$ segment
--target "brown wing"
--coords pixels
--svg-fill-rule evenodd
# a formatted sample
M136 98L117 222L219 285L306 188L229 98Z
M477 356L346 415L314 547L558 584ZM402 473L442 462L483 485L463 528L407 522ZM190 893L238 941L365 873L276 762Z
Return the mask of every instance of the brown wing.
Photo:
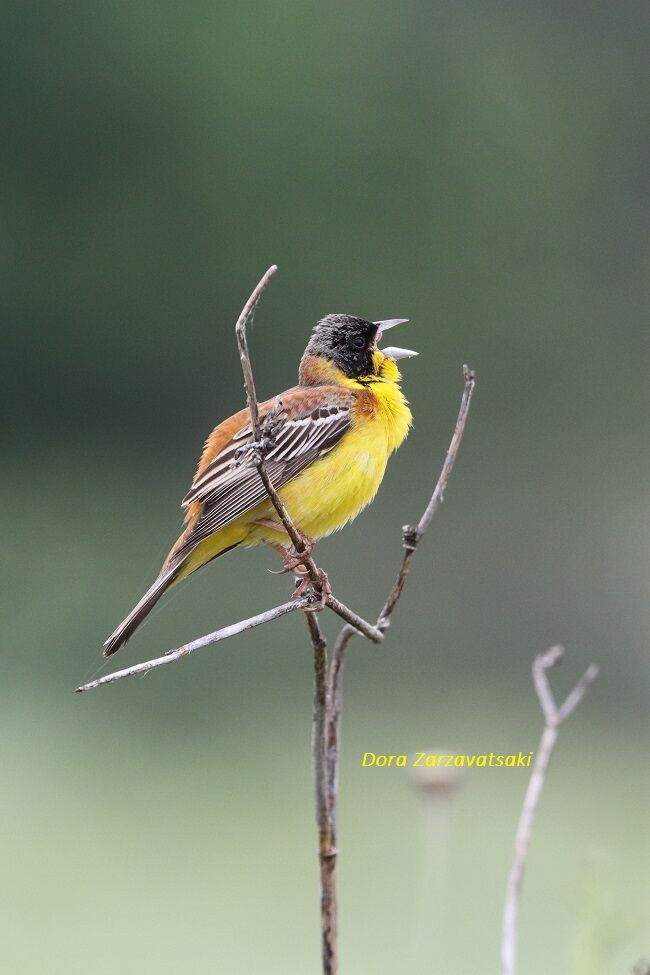
M253 441L248 410L243 410L216 428L208 441L191 488L183 500L183 505L188 508L188 528L171 554L175 562L185 557L202 541L263 501L267 493L255 466L245 453L245 446ZM260 414L263 419L274 409L272 444L266 453L265 466L274 487L278 489L335 446L349 429L354 393L339 387L320 387L311 389L297 388L261 405Z

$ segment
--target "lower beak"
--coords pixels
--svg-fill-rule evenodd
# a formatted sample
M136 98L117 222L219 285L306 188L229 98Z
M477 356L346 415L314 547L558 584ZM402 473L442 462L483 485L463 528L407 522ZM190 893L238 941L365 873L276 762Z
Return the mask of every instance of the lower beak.
M416 356L420 354L414 351L397 347L388 347L384 349L380 349L383 355L396 361L402 359ZM377 343L381 341L383 332L397 325L407 323L407 319L390 319L374 322L374 324L378 326Z

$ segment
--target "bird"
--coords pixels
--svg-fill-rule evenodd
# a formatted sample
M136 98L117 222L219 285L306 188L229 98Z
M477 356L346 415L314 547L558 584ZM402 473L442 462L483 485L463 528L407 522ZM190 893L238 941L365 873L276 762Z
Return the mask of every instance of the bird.
M265 438L262 455L266 472L293 520L308 553L316 541L342 528L373 500L382 481L390 455L403 443L412 424L412 415L400 385L401 375L396 362L419 354L411 350L394 347L379 348L383 333L408 319L371 321L348 314L328 314L315 325L299 365L298 385L258 405L260 422ZM266 543L282 554L284 570L307 574L299 553L290 547L288 536L258 472L260 443L255 442L249 408L244 408L218 425L207 438L191 487L181 502L185 512L185 528L169 552L155 581L104 644L103 656L110 656L126 643L166 591L208 563L238 547Z

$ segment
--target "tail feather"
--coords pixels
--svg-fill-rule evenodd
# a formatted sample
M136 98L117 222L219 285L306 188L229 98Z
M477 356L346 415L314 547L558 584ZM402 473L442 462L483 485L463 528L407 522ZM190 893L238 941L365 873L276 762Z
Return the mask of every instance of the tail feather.
M143 596L131 612L122 622L104 644L103 655L107 657L113 654L123 646L151 611L159 599L175 580L180 570L181 564L163 571Z

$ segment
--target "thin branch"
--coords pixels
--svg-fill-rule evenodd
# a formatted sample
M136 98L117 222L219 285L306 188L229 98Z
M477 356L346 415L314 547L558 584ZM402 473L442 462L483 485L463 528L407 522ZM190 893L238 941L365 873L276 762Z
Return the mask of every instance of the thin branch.
M326 604L335 613L357 632L364 636L371 642L378 644L382 642L384 638L383 632L378 626L374 626L361 617L332 595L329 595L326 599Z
M533 662L532 673L535 690L544 715L546 724L551 725L557 724L557 705L547 677L547 671L558 665L564 656L564 647L557 645L550 648L543 654L538 655Z
M272 483L264 466L262 435L255 384L247 338L247 326L266 287L277 270L277 265L272 265L264 274L244 307L237 321L235 328L246 392L247 403L251 418L251 425L253 433L253 448L256 452L255 463L266 490L297 552L302 552L305 546L302 538ZM316 583L321 581L314 563L312 580ZM306 567L310 569L309 563L305 562Z
M438 481L431 498L417 526L417 540L419 541L429 525L437 509L443 501L448 482L454 466L457 454L463 434L476 380L475 371L468 366L463 365L463 375L465 384L455 428Z
M444 500L444 496L456 459L464 431L476 380L474 371L466 365L463 365L464 387L455 427L436 486L424 512L416 526L403 526L403 543L404 553L401 566L395 581L377 621L377 627L383 631L388 627L392 613L402 593L414 553L422 538L429 526L434 515Z
M443 500L445 491L454 466L465 428L476 380L474 371L465 365L463 369L464 387L455 427L442 468L431 497L416 527L407 525L403 527L402 538L404 553L399 571L377 620L376 628L383 636L390 623L390 619L404 588L415 551ZM330 711L328 717L327 744L328 779L327 790L329 811L335 832L338 815L338 794L342 692L345 656L349 642L355 634L355 627L343 626L333 648L329 680Z
M324 754L322 750L324 721L327 708L327 642L315 614L306 614L306 621L308 626L314 654L314 695L312 749L313 761L314 784L316 797L316 816L319 827L325 828L328 819L325 793L323 788L324 776Z
M239 634L262 624L272 621L297 610L305 610L314 609L314 600L312 596L290 601L245 620L227 626L197 639L176 649L168 651L161 656L106 675L75 688L77 692L82 692L115 682L124 678L145 674L156 668L172 663L191 654L197 650Z
M247 403L251 418L251 425L253 432L253 442L252 447L256 454L254 461L267 492L297 552L302 553L305 548L304 541L273 485L265 468L259 410L251 361L248 346L246 329L249 321L262 294L271 278L277 272L277 265L272 265L262 277L238 318L235 329L246 391ZM304 564L310 573L311 580L316 586L321 580L317 567L310 557Z
M333 831L333 839L335 843L338 824L338 800L339 778L340 742L343 696L343 679L345 656L349 642L355 634L355 629L346 624L341 629L333 647L328 686L329 710L326 737L327 784L326 788L328 809Z
M567 697L562 705L558 710L558 721L560 725L570 716L582 700L591 684L597 676L599 671L598 665L592 663Z
M548 671L557 665L564 656L564 648L555 645L543 654L537 656L532 667L534 685L545 722L519 820L516 833L514 854L506 888L501 947L501 975L515 975L519 908L523 881L536 812L543 789L549 764L562 724L573 712L582 700L598 673L598 666L592 663L559 708L548 681Z
M246 303L236 323L235 328L246 390L248 404L251 416L251 422L255 441L260 441L260 430L259 413L254 381L248 349L246 330L249 321L267 285L277 270L277 265L272 265L265 273L259 282Z
M264 274L244 307L237 321L235 328L246 392L247 403L251 418L251 425L253 433L253 448L256 453L255 463L266 490L297 552L304 551L304 542L282 501L276 491L269 477L264 465L262 437L258 403L247 337L247 326L264 291L270 280L277 271L277 265L272 265ZM320 581L314 564L312 582Z
M335 845L332 823L328 808L326 746L325 736L329 709L327 644L316 614L307 612L306 617L314 654L314 687L312 733L312 764L314 784L316 818L319 837L319 853L321 900L321 932L322 968L324 975L336 975L338 968L337 932L336 863L337 852Z
M272 265L264 274L245 305L237 321L235 328L246 392L247 403L251 418L251 425L253 433L253 449L256 453L255 463L266 490L297 552L304 551L304 542L283 503L271 482L264 465L262 437L258 403L247 337L247 326L266 287L277 270L277 265ZM317 571L314 565L315 576L311 581L318 581Z

